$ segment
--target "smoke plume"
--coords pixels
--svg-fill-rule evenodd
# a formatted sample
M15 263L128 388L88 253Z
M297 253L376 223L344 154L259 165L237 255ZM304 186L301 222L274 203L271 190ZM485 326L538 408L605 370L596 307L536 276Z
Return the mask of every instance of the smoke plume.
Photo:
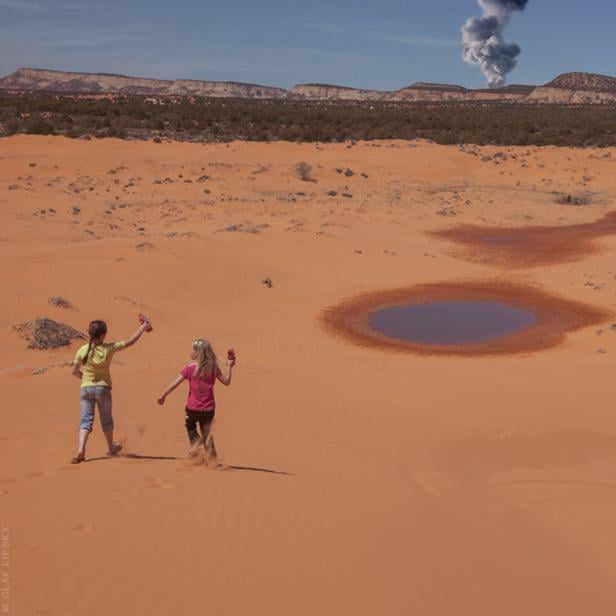
M466 62L479 65L481 71L486 78L490 87L499 87L505 84L507 74L513 70L517 63L516 59L522 50L517 44L504 42L503 33L514 11L523 11L529 0L477 0L484 11L482 17L470 17L462 27L463 49L463 57Z

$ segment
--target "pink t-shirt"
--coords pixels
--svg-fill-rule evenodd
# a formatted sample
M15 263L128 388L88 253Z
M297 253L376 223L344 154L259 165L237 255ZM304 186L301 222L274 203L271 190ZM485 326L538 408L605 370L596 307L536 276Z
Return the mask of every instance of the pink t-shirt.
M182 369L180 373L189 383L189 393L186 406L189 410L198 411L205 411L214 410L215 406L214 391L214 386L217 375L221 373L217 366L214 374L209 376L204 374L198 377L196 376L197 364L188 364Z

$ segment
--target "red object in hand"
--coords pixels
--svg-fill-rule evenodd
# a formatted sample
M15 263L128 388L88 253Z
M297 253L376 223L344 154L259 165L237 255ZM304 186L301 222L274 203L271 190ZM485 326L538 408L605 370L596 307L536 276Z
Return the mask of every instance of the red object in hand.
M228 360L234 360L236 359L236 355L234 349L229 349L227 354Z
M141 314L138 315L138 316L140 324L148 323L146 330L148 332L152 331L153 328L149 322L149 320L145 315Z

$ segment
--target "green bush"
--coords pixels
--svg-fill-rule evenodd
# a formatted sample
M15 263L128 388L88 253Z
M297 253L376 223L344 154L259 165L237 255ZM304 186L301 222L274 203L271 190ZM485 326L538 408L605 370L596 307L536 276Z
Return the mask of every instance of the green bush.
M25 120L25 131L27 134L44 135L51 135L55 133L54 126L38 114L33 114Z

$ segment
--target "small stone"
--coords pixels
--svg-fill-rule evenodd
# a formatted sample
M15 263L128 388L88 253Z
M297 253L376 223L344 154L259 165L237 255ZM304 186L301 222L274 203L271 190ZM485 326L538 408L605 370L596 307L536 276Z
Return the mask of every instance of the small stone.
M273 284L271 279L269 278L265 278L267 279L261 280L262 284L269 288L272 288Z
M49 298L49 303L57 307L65 309L73 309L73 305L69 301L64 298L60 296L54 296Z

